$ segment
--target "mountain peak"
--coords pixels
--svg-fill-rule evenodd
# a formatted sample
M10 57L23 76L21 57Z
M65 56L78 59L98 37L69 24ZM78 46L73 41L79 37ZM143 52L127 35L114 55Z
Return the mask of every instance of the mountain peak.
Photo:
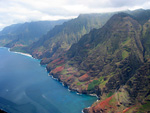
M126 13L122 12L120 13L114 14L110 19L110 20L119 19L127 17L132 17L132 16Z

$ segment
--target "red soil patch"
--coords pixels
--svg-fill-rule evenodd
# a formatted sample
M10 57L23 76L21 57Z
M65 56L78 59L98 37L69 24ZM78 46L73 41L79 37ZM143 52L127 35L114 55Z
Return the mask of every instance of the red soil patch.
M71 78L75 76L73 75L72 75L68 77L67 80L71 79Z
M60 75L59 78L62 82L63 81L67 78L63 75Z
M127 108L125 110L124 109L122 113L125 113L133 107L132 105L131 107Z
M68 71L72 71L72 67L71 67L66 70Z
M55 63L59 61L61 59L59 58L54 60L50 63Z
M68 77L67 80L67 81L71 80L74 76L75 75L72 75Z
M97 105L96 104L95 109L102 108L100 109L105 109L105 107L110 107L109 102L112 98L114 96L112 96L110 97L105 100L104 100Z
M85 74L80 77L79 76L79 81L81 81L81 82L89 80L89 75L87 73Z
M117 104L116 103L112 104L110 104L110 100L115 96L113 94L112 96L104 100L96 105L92 107L88 108L89 112L90 113L107 113L111 111L113 113L125 113L130 110L133 106L130 107L125 109L121 112L117 112L117 105L116 107Z
M68 74L72 74L76 75L78 72L76 72L72 67L68 67L70 68L67 68Z
M62 60L56 63L58 65L64 63L64 60Z
M112 108L114 107L108 103L110 102L110 101L114 95L112 95L112 96L106 99L99 103L95 106L91 108L90 107L90 111L96 112L97 113L103 111L105 112L107 109ZM91 111L91 109L92 109L92 110Z
M60 66L51 71L51 73L55 74L62 71L63 69L64 71L64 66Z

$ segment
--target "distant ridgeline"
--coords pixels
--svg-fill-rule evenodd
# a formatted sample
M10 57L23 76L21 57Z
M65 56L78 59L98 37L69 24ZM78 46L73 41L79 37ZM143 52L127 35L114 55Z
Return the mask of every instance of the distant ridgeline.
M82 14L80 15L76 18L66 22L61 25L56 26L45 35L42 37L36 42L30 45L30 46L24 49L35 57L40 59L45 57L48 58L54 57L55 58L63 54L70 48L72 44L77 43L83 35L88 33L94 28L99 28L103 26L113 14L114 13L108 13L104 14ZM49 62L44 62L47 63Z
M56 21L44 21L28 22L20 24L16 24L6 27L1 31L0 32L0 46L5 46L11 48L11 50L25 52L20 48L27 46L32 43L36 41L42 36L45 34L54 27L54 26L59 25L68 20L60 20Z
M86 113L98 113L105 112L103 113L114 112L130 112L128 113L136 112L143 113L150 112L150 10L139 9L134 11L128 11L116 13L92 14L81 15L77 18L65 22L61 25L56 26L43 36L37 41L26 47L22 48L22 50L31 54L36 58L42 59L40 64L47 64L47 69L53 77L57 78L71 89L71 90L86 94L95 94L101 99L96 102L89 108L85 108L83 111ZM6 40L8 38L4 38L4 42Z

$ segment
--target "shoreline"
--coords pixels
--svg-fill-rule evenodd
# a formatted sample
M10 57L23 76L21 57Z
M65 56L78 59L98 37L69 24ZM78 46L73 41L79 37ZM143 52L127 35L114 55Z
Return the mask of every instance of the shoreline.
M9 49L8 50L8 52L10 52L22 55L35 59L37 58L34 58L31 54L27 53L20 52L12 51L11 52L10 48L6 47L0 47L1 48ZM36 59L39 60L41 59ZM41 65L41 64L40 63L40 65Z
M7 48L9 52L11 52L22 55L27 56L33 58L31 54L21 52L11 51L10 48L4 47L0 47L1 48Z
M14 53L26 56L31 58L35 59L37 59L31 56L33 55L26 53L19 52L13 51L11 51L10 48L4 47L0 47L1 48L5 48L9 50L7 51ZM63 87L65 87L64 83L61 81L59 81L59 79L54 77L54 76L48 73L48 77L49 75L52 79L57 81L62 84ZM78 93L78 92L71 89L70 90L68 86L67 85L68 92L74 92L78 95L82 95L84 93ZM95 94L84 94L86 95L93 96L97 98L97 100L95 102L99 100L98 98L100 98ZM83 108L81 112L84 113L83 111L85 108L84 109ZM48 72L47 68L46 71ZM87 107L88 108L91 106ZM41 65L41 64L40 63L40 65Z
M99 95L93 94L84 94L87 95L92 96L98 98L96 99L98 100L94 101L94 103L92 103L92 105L84 108L81 110L81 113L85 113L84 110L86 108L90 108L93 104L98 101L100 100L98 96ZM49 75L52 79L57 81L62 84L63 87L65 87L64 83L62 82L64 81L59 81L59 79L54 77L53 75L48 73L48 77ZM67 86L68 91L70 92L74 92L78 95L83 95L83 93L78 93L77 89L76 91L69 88L69 86ZM47 72L48 72L48 71L47 70Z
M29 53L25 53L12 51L11 52L19 54L26 56L33 58L32 55L28 54Z
M49 75L52 79L57 81L62 84L63 87L65 87L64 83L62 82L64 81L61 81L57 78L56 78L51 74L48 73L48 77ZM67 86L68 91L70 92L74 92L78 95L82 95L84 93L80 93L76 90L73 90L68 87L70 86ZM95 94L84 94L86 95L93 96L91 97L96 97L98 99L96 101L100 100L99 99L99 97Z

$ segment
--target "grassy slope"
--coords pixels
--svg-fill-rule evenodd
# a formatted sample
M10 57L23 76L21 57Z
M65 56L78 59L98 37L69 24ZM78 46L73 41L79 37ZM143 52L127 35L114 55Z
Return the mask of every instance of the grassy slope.
M134 101L141 96L134 97L135 99L127 97L134 95L134 92L130 92L131 88L128 89L126 84L135 76L137 69L141 67L145 61L145 55L148 53L145 50L145 45L142 40L141 34L143 30L143 26L138 21L126 14L122 14L114 15L107 23L103 28L96 30L91 31L88 35L83 36L82 38L78 43L73 45L68 52L67 55L68 58L64 57L58 60L58 62L49 63L47 67L48 70L52 72L49 73L52 74L67 85L69 85L70 89L77 91L80 93L95 93L100 96L101 94L101 100L105 100L108 96L106 95L111 93L115 95L112 99L108 105L109 110L110 104L117 103L112 107L111 111L119 111L126 112L132 109L137 111L137 107L131 105L138 103L140 100ZM53 74L53 70L58 65L62 65L63 69ZM88 112L92 113L91 109L94 110L97 105L100 102L96 102ZM148 38L144 35L145 41ZM63 58L64 62L59 63ZM142 94L146 94L143 89ZM103 110L103 108L98 108L98 110ZM145 97L141 97L142 100ZM148 32L148 29L145 30ZM147 80L147 77L144 78ZM147 89L148 87L144 88Z
M90 30L94 28L99 28L103 26L112 15L112 14L107 13L109 14L91 14L81 15L77 18L64 23L63 25L57 26L53 29L46 34L48 35L43 36L40 40L33 44L28 48L25 50L30 50L29 52L33 54L33 56L37 57L38 58L42 58L46 57L49 58L53 56L55 58L62 54L70 48L73 43L77 43L82 36L87 33L89 33Z

